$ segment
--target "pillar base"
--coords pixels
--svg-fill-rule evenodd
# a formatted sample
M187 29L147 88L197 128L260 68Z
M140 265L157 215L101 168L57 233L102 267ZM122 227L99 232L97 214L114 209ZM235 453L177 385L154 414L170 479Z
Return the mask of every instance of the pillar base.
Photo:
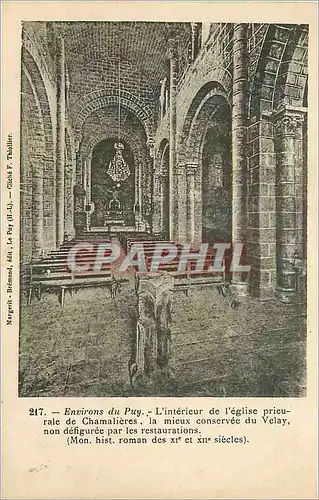
M275 292L275 297L279 299L281 302L286 303L294 303L296 300L296 293L295 289L291 289L279 287L276 287Z
M37 261L44 257L45 254L43 249L37 249L32 252L32 256L31 258L33 262L36 261Z
M236 300L240 302L245 300L247 298L248 294L248 283L246 282L236 281L232 281L230 287L230 291L234 298Z

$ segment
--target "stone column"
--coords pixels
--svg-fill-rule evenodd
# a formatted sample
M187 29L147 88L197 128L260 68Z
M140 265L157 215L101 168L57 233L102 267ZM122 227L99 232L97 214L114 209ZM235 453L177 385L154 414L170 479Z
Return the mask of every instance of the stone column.
M74 185L73 182L73 169L72 158L67 158L66 156L65 161L64 172L65 176L64 183L64 213L65 211L64 220L64 240L70 240L74 235L74 215L73 192Z
M85 191L87 192L88 178L88 163L86 157L82 162L82 184Z
M64 237L64 160L65 138L65 58L64 41L62 37L58 37L57 40L56 50L57 58L57 143L56 166L56 200L57 222L57 246L62 244Z
M176 165L175 173L176 189L176 194L177 198L176 203L176 218L177 238L180 243L189 242L187 232L187 191L186 172L186 168L185 164Z
M138 378L142 378L144 382L151 381L155 373L162 370L167 370L170 356L171 340L171 323L172 295L174 283L174 278L167 273L154 273L154 274L138 278L136 289L138 298L136 336L134 351L130 365L131 382L134 384Z
M232 236L233 244L240 243L246 244L247 208L246 209L247 195L246 176L247 166L246 143L246 130L247 88L248 84L247 61L247 24L234 24L233 47L233 87L232 110ZM247 283L245 277L241 274L233 274L233 281L234 288L239 295L246 295Z
M143 208L142 189L142 164L141 159L139 162L137 172L138 170L138 188L137 186L138 192L138 203L139 207L138 220L138 229L143 230L142 224L143 218L142 214L143 212Z
M169 173L168 171L162 171L160 175L160 218L161 232L164 236L165 239L170 237L168 236L170 236L167 232L167 228L169 225L170 221L166 219L166 214L165 205L167 202L167 197L165 194L165 190L167 189Z
M187 206L186 211L187 215L186 224L186 230L187 242L193 245L199 243L195 241L195 176L198 167L197 163L186 163L186 176L187 180L186 184L187 188L186 190L187 196Z
M176 235L176 229L174 225L175 197L175 188L174 175L176 164L176 89L177 67L177 48L175 39L170 39L168 43L168 55L170 63L170 129L169 152L169 194L170 192L169 201L169 223L170 239L174 239Z
M159 172L154 172L153 177L153 203L152 226L152 232L157 235L160 235L162 231L161 228L161 176Z
M144 210L146 222L146 230L152 232L152 221L154 206L154 182L155 160L155 147L153 138L149 138L147 145L148 149L147 168L147 174L146 185L144 188L144 193L146 193L146 206L144 203Z
M166 91L167 77L164 77L161 81L160 100L160 117L162 121L166 111L166 104L165 99L166 101L165 95Z
M302 219L303 209L302 196L303 192L302 175L302 161L303 157L302 150L302 135L304 111L287 107L274 114L275 129L276 161L276 227L277 239L277 271L276 296L286 303L294 299L296 288L295 280L296 276L295 261L302 258L303 251L302 232Z
M74 150L72 153L72 195L71 193L72 199L72 233L74 238L75 232L75 201L74 190L76 183L76 172L77 164L76 153Z
M46 250L56 250L56 215L55 211L56 207L56 167L54 159L50 154L45 157L45 170L44 168L45 176L43 181L44 201L44 221L45 233L44 237L46 248Z
M43 223L44 219L43 214L43 181L44 159L44 155L34 155L31 157L32 167L32 259L38 259L43 253L44 244L43 235Z
M195 59L197 55L199 47L199 30L200 28L199 23L193 22L191 24L192 31L191 46L191 61L192 63Z

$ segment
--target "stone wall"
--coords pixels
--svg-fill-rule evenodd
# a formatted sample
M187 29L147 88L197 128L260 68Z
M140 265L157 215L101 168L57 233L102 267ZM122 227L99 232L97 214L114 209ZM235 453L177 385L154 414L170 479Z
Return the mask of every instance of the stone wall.
M57 210L56 206L57 196L56 163L57 133L57 74L55 56L55 39L47 28L47 23L24 23L22 32L21 113L21 218L21 260L23 264L39 257L56 248L57 244ZM73 139L69 139L69 152L66 156L64 173L66 177L65 207L66 233L72 233L73 221L73 205L72 196L74 181L74 150ZM67 148L65 143L65 153Z
M247 26L247 36L245 62L247 66L248 85L244 98L246 131L243 152L247 164L242 166L245 177L243 195L245 199L243 230L252 268L250 279L250 292L258 296L267 297L273 294L278 283L278 269L284 265L280 256L280 246L277 233L283 234L279 226L284 224L284 239L289 239L283 246L293 248L288 259L291 273L293 265L293 254L300 254L301 233L305 234L306 211L299 193L306 193L305 176L300 174L306 170L303 132L301 128L294 132L293 145L282 144L276 137L276 112L285 109L287 113L302 115L301 122L306 119L307 85L307 47L308 39L307 26L251 24ZM212 25L208 38L195 59L191 61L176 86L176 134L171 138L170 119L170 106L158 126L155 143L157 153L163 140L176 143L176 159L170 175L176 178L170 189L170 198L175 198L173 228L171 234L181 240L188 238L183 214L187 213L189 201L187 166L196 164L195 179L194 230L193 241L199 242L201 238L201 146L204 142L207 126L219 105L218 100L213 104L213 93L223 95L225 103L231 104L233 89L233 24ZM288 146L295 159L288 168L290 175L285 181L278 175L278 169L288 161L285 150ZM283 222L280 217L280 200L287 200L290 195L293 207L286 207L287 214ZM202 112L208 108L211 100L211 114ZM232 157L232 169L237 158ZM197 137L193 143L191 137Z

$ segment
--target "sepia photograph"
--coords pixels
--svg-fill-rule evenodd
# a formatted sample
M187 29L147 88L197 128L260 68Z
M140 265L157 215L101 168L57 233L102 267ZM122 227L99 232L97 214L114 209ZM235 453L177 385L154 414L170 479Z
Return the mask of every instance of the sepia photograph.
M307 396L307 300L308 44L309 26L304 24L130 21L22 21L21 26L20 193L20 263L19 398L124 397L302 398Z

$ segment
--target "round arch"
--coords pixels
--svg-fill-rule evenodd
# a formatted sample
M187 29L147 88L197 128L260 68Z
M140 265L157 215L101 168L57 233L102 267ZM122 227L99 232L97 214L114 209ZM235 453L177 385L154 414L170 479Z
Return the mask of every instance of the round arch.
M153 182L154 189L153 206L153 219L152 223L153 227L153 232L169 239L169 225L170 221L169 212L170 189L169 182L169 142L167 138L164 138L160 143L155 159L155 166Z
M55 248L56 243L55 196L55 137L53 130L52 115L47 85L47 75L43 71L44 66L39 64L41 61L31 42L27 43L29 39L24 37L21 53L21 64L23 72L29 80L38 109L40 124L42 130L43 142L43 146L41 156L41 171L42 181L38 180L42 184L37 189L38 193L42 193L39 207L38 212L39 226L43 225L46 229L42 237L37 239L41 242L41 249L37 253L47 252Z
M80 137L83 125L85 121L91 114L100 109L111 106L119 106L119 97L116 93L116 90L110 91L101 90L101 91L92 92L83 98L75 107L75 118L73 122L73 126L75 131L76 137ZM123 107L131 111L141 122L143 126L149 143L154 143L153 136L153 122L151 118L152 114L146 105L139 99L130 95L128 92L122 91L120 102Z
M182 198L178 204L178 213L176 218L179 222L177 232L181 238L186 237L187 241L195 245L200 243L205 232L203 225L205 220L207 204L203 204L203 199L215 196L214 179L218 177L210 172L218 166L206 165L206 175L207 179L203 179L203 154L208 131L210 130L210 141L215 142L218 135L219 150L222 150L222 140L217 129L226 123L227 127L227 160L222 160L228 164L222 168L223 171L230 170L230 154L231 148L230 142L231 112L229 100L224 88L217 82L208 82L197 93L190 106L182 128L178 143L178 173L179 177L178 184L185 183L185 189L179 191ZM217 156L223 156L220 151L211 151L207 146L204 154L213 156L208 160L213 164ZM221 205L227 196L221 196ZM212 192L206 193L209 185ZM214 206L209 208L213 210Z
M80 149L81 156L85 159L90 162L91 160L93 150L96 145L103 140L111 137L115 137L118 133L116 127L109 128L107 133L100 133L93 137L89 137L82 142ZM120 140L124 140L129 145L133 152L136 158L141 159L141 153L142 143L138 143L134 140L132 138L128 133L121 131Z
M224 97L219 94L217 94L213 91L208 93L201 102L195 113L185 145L185 155L188 162L200 164L205 136L208 129L213 118L216 120L224 121L227 116L227 120L230 124L230 108L228 103Z
M224 102L229 103L226 91L221 84L215 81L210 81L205 84L197 93L193 99L189 107L183 124L177 138L177 151L178 163L183 164L190 160L188 156L191 130L194 126L198 128L198 124L196 124L201 111L205 106L206 102L212 104L212 98L216 98L215 104L220 98ZM213 109L211 109L211 113L213 113Z
M94 144L91 154L90 182L91 186L91 199L95 206L95 211L92 215L92 226L104 226L106 219L111 217L110 213L112 203L116 200L117 207L115 219L122 220L126 226L135 226L135 209L136 205L140 205L141 201L139 186L141 165L137 156L136 158L137 151L136 147L132 141L127 142L123 136L120 138L125 148L123 153L123 157L129 167L130 171L129 175L121 181L116 181L107 174L107 167L113 158L115 153L114 144L117 140L117 135L112 136L108 130L108 134L99 141L96 137L92 145ZM131 143L134 148L134 152L130 145Z
M155 173L160 174L165 173L162 168L164 154L168 151L169 147L169 142L168 138L163 138L161 141L156 154L155 165Z
M295 27L290 34L289 43L287 43L277 75L276 82L273 92L273 96L272 100L274 109L279 108L285 104L297 107L303 107L304 103L307 98L308 80L308 69L307 65L308 55L308 29L304 26L300 25Z
M53 157L54 151L54 138L50 105L48 97L48 92L46 87L37 62L27 48L23 46L22 49L22 66L24 66L36 91L36 92L40 106L45 137L46 155Z
M262 49L259 58L252 84L249 99L248 113L249 117L259 117L260 113L265 112L271 112L286 104L298 107L302 107L305 99L305 95L307 91L307 77L308 33L307 26L303 25L278 25L270 24L268 27Z
M45 138L41 111L38 98L28 72L22 64L21 87L22 92L21 105L21 154L20 167L21 171L20 176L21 180L20 184L21 200L21 214L20 218L21 222L21 240L22 262L27 262L34 258L38 258L42 253L44 248L43 235L43 184L45 149Z
M88 197L91 201L91 179L92 157L94 149L99 143L110 138L116 137L118 132L115 128L110 128L107 134L103 133L98 134L85 140L81 145L80 151L82 159L87 162L88 174ZM137 144L128 133L121 131L121 135L120 140L128 144L133 154L134 162L135 166L137 166L138 170L135 174L135 181L138 182L140 176L142 176L143 161L142 148L142 144ZM138 199L138 191L136 186L136 199Z

